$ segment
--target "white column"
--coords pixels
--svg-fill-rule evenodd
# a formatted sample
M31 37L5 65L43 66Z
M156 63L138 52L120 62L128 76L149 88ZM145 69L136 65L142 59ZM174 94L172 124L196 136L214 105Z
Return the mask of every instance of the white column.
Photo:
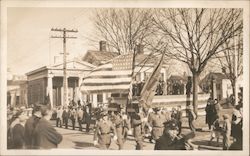
M64 106L64 104L63 99L64 101L63 96L64 96L63 93L63 87L61 87L61 105Z
M107 103L107 94L105 93L103 93L103 103Z
M15 106L15 93L13 92L11 92L11 101L10 106L13 107Z
M51 108L53 108L54 104L53 106L53 77L50 73L47 78L47 83L48 81L47 86L47 92L46 96L49 95Z
M186 95L186 83L184 83L184 95Z
M97 107L97 94L93 94L93 96L92 107L95 108Z

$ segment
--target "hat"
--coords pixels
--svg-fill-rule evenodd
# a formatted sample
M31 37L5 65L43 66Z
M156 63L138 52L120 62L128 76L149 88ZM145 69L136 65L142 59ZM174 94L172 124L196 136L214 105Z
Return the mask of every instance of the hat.
M160 108L159 107L155 107L154 109L153 107L153 111L160 111Z
M107 116L108 114L106 111L102 111L100 114L101 117Z
M176 120L169 120L171 121L167 121L163 123L165 128L168 128L172 130L178 130L178 124Z

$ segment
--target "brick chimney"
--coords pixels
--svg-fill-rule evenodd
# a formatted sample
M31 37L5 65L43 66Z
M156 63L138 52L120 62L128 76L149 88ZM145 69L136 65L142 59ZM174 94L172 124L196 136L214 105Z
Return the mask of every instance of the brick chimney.
M107 51L106 48L106 41L100 41L99 44L99 50L102 51Z
M144 45L140 44L136 45L136 53L139 54L143 54L144 52Z

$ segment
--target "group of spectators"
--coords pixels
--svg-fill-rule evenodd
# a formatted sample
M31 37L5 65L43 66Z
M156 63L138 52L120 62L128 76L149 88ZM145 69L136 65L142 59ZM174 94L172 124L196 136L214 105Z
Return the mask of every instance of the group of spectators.
M220 110L221 110L221 107L217 99L213 100L210 98L208 99L207 104L205 109L206 113L206 122L208 125L209 130L211 130L211 134L210 145L212 141L215 137L217 140L217 146L219 146L219 140L221 136L223 139L222 143L223 145L223 150L242 150L242 125L243 121L242 102L242 98L240 95L238 105L234 106L232 115L230 118L230 115L226 113L227 114L222 114Z
M26 112L24 107L19 109L17 108L12 108L8 110L8 114L7 139L7 148L10 149L44 149L57 148L58 144L62 141L62 135L56 131L52 125L49 120L50 120L52 115L52 111L48 109L46 105L35 105L32 111L32 115L31 116L27 116Z
M91 116L92 118L91 109L91 104L89 104L85 106L81 106L75 107L77 106L71 106L67 107L59 106L56 111L56 125L57 127L61 127L64 126L67 130L69 126L68 127L69 120L71 121L72 129L75 130L76 124L77 123L78 123L79 131L82 131L83 128L82 125L84 122L86 125L86 132L89 132L90 130Z
M133 87L132 90L133 96L140 96L142 90L145 83L145 80L141 81L135 81L137 82L133 83ZM163 95L164 91L165 82L160 80L157 84L155 92L155 95Z

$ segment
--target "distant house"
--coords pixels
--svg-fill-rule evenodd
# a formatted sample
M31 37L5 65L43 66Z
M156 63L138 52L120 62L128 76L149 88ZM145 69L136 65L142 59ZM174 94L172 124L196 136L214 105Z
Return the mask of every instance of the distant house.
M9 78L7 81L7 105L12 107L16 107L27 106L27 81L25 77L23 76L18 76L13 75L10 80Z
M200 82L200 86L205 93L210 93L212 88L212 80L214 80L216 88L216 95L218 100L221 100L228 97L232 94L232 89L230 80L226 77L226 75L222 73L217 73L211 72L205 76Z
M90 98L85 100L92 102L93 107L97 107L99 103L106 103L108 97L113 97L117 99L121 98L121 99L128 96L129 88L130 84L132 80L131 75L131 69L133 61L133 54L122 55L118 55L114 58L110 57L112 59L103 61L103 62L107 62L102 64L98 57L94 57L98 59L96 60L91 60L94 62L99 62L100 65L94 69L89 75L84 78L82 85L82 93L87 94ZM134 65L135 83L139 83L147 80L154 69L155 65L159 62L159 57L149 57L149 55L144 53L141 45L138 45L136 49L136 55ZM160 81L166 83L166 75L168 65L166 61L164 61L161 71ZM87 58L92 55L92 51L88 51L89 53L82 59L91 63ZM101 50L97 52L101 55L106 52ZM97 54L94 51L94 56Z

